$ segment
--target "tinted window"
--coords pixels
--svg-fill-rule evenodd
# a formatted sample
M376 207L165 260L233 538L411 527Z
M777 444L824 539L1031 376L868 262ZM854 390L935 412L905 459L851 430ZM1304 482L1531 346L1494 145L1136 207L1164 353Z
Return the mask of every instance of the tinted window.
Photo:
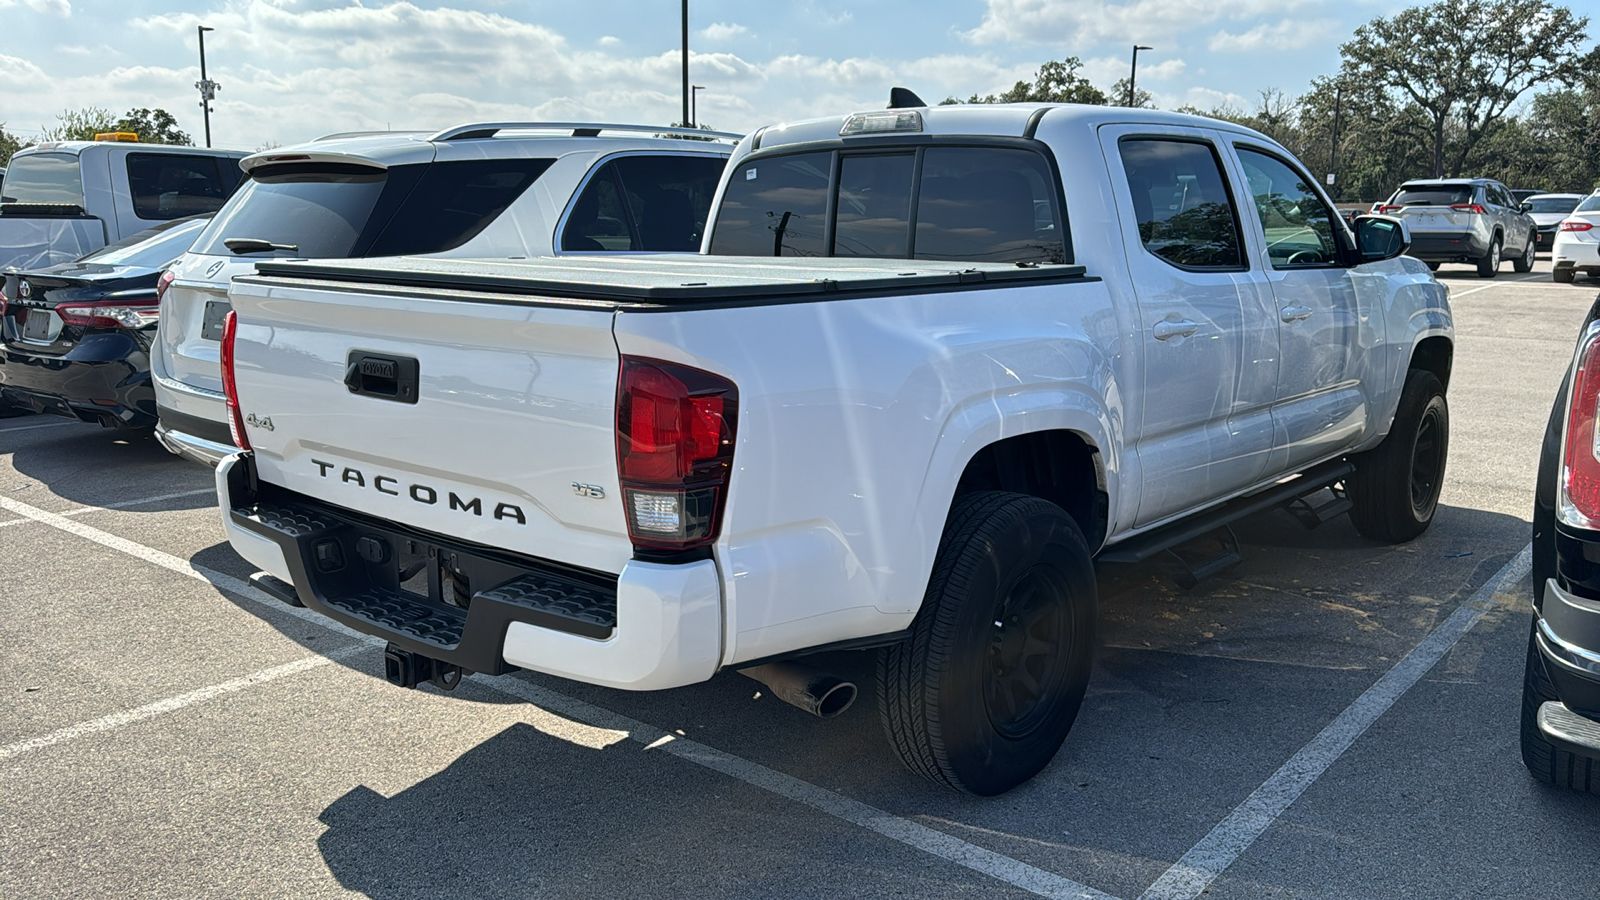
M135 214L142 219L164 220L214 212L222 206L228 195L228 187L223 184L217 158L189 155L133 153L126 157L126 166Z
M1208 145L1194 142L1143 139L1121 141L1119 148L1132 198L1140 239L1150 252L1178 266L1201 269L1236 268L1244 266L1237 215L1227 191L1215 151Z
M846 156L841 160L838 199L836 203L834 256L907 258L910 226L910 203L915 156L908 153L889 156Z
M1413 184L1402 187L1391 202L1391 205L1430 205L1443 206L1472 203L1475 191L1474 186L1469 184L1457 185Z
M1526 201L1530 207L1529 212L1534 213L1563 214L1572 212L1580 201L1575 197L1557 197L1539 198L1535 197Z
M562 238L562 249L577 251L698 251L715 191L726 161L719 157L639 155L619 158L608 163L591 178L570 214Z
M482 231L512 203L553 163L552 159L514 159L441 162L428 165L373 244L361 253L365 256L385 256L438 252L457 248Z
M184 220L177 220L147 229L83 257L81 261L105 265L118 265L160 268L175 260L188 250L207 223L207 218L195 218Z
M1335 264L1339 258L1334 233L1333 214L1317 195L1304 175L1277 158L1239 147L1239 156L1263 228L1268 257L1274 267L1281 268Z
M282 164L257 168L248 181L217 215L193 247L194 252L211 255L232 255L223 242L230 238L252 238L298 247L291 255L312 258L347 257L365 227L390 173L367 166Z
M1579 205L1575 208L1574 212L1588 212L1600 210L1600 192L1589 196L1582 200Z
M74 154L45 153L14 156L3 182L3 202L42 203L81 206L84 201L78 155Z
M831 152L817 152L763 159L745 163L734 172L724 192L709 252L720 255L791 256L824 256L825 217L830 184Z
M1054 182L1044 158L1030 151L988 148L930 148L925 152L916 215L916 259L1064 262L1066 257L1063 233L1055 213Z

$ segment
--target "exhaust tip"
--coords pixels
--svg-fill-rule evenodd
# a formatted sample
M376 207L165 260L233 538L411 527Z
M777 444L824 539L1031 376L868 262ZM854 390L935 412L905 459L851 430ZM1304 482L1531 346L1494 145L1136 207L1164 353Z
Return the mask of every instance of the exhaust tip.
M845 681L839 681L817 699L815 714L823 718L833 718L845 712L854 702L857 696L858 690L855 684Z
M777 698L811 714L823 718L834 718L849 709L857 697L858 690L855 684L827 673L797 663L780 662L738 670L743 674L766 685Z

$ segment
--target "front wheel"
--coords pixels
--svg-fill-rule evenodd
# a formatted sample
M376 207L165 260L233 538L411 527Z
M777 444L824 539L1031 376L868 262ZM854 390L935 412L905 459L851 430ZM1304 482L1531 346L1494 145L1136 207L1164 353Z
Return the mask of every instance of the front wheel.
M1442 488L1448 452L1449 418L1443 385L1433 373L1413 368L1408 374L1389 434L1378 447L1352 458L1356 470L1345 483L1353 506L1349 514L1358 532L1369 539L1400 544L1415 538L1428 528L1435 513Z
M1495 277L1498 273L1501 263L1502 245L1500 236L1495 236L1492 241L1488 253L1477 261L1477 273L1480 277L1487 278Z
M1023 783L1043 769L1057 753L1075 719L1087 687L1094 656L1097 588L1089 551L1077 523L1057 505L1023 494L983 491L958 498L945 529L923 604L906 641L879 651L876 684L881 721L895 752L909 769L937 783L976 795L997 795Z
M1533 269L1535 262L1536 245L1534 238L1529 236L1523 255L1513 262L1514 271L1518 273L1528 273Z

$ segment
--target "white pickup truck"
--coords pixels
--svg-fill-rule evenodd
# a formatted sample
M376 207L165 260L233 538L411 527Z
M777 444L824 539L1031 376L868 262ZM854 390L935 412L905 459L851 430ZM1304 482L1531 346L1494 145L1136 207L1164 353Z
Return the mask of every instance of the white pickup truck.
M1365 536L1403 542L1425 530L1436 508L1446 460L1452 323L1446 290L1406 250L1403 222L1364 216L1351 232L1294 158L1263 135L1214 120L1144 110L1012 105L894 109L768 127L742 141L723 176L702 253L593 259L276 261L234 281L223 341L224 387L240 447L217 471L227 534L267 591L389 641L386 675L397 684L453 686L464 672L529 669L621 689L666 689L745 669L797 704L826 715L847 703L855 689L792 663L819 650L878 647L877 701L891 742L910 769L956 789L994 795L1029 779L1053 758L1078 712L1096 651L1096 561L1140 560L1256 510L1289 505L1314 522L1347 510Z
M237 164L244 152L144 143L125 139L115 140L45 142L22 149L13 156L0 192L0 268L37 269L68 262L166 221L217 211L237 187L244 176Z

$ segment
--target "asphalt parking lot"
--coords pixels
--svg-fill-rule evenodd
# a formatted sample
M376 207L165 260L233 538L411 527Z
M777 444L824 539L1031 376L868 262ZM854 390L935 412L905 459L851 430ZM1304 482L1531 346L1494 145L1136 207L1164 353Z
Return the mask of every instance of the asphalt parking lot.
M271 601L244 582L252 570L223 541L208 471L173 458L152 441L40 416L0 420L0 896L732 897L1443 898L1467 896L1591 896L1600 877L1600 799L1535 784L1517 756L1517 712L1529 617L1528 526L1537 451L1551 400L1599 281L1555 285L1542 258L1534 274L1479 280L1466 266L1446 266L1458 327L1448 479L1435 526L1415 543L1393 548L1364 541L1342 517L1309 531L1279 511L1243 523L1244 563L1185 592L1159 566L1102 568L1103 651L1082 713L1058 760L1033 782L1000 798L977 800L937 789L900 768L879 732L868 652L834 654L823 662L865 686L859 703L835 721L812 720L736 673L665 694L627 694L530 674L470 679L455 694L395 689L381 679L381 647L319 618Z

